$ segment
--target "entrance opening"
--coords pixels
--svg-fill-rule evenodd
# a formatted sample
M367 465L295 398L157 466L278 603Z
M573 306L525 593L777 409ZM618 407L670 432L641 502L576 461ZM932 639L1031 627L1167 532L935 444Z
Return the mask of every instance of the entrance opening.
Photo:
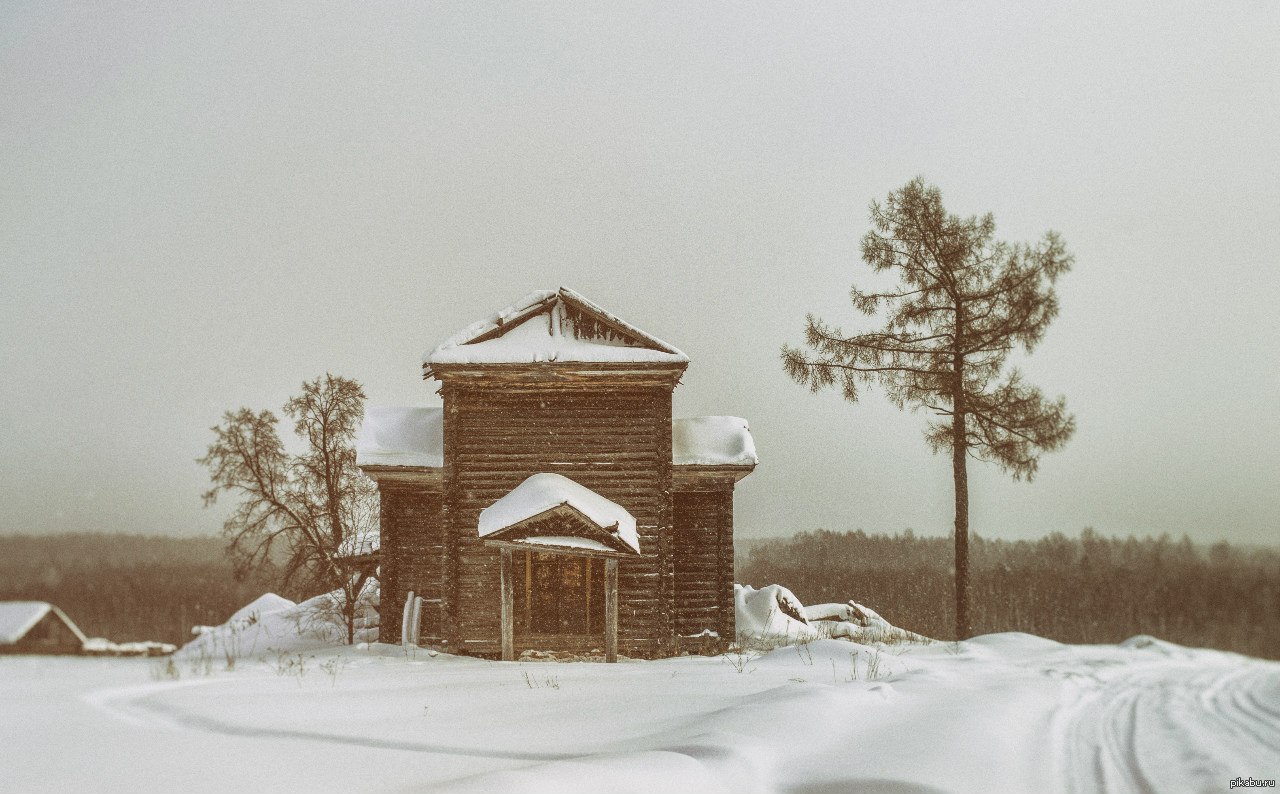
M523 555L523 562L516 556L514 605L516 634L528 638L532 636L562 636L600 637L604 631L604 560L582 556L526 551Z

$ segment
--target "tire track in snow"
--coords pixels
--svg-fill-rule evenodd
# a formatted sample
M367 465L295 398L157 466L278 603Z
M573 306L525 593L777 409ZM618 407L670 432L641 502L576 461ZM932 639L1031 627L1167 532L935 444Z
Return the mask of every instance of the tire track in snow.
M1061 767L1070 791L1162 792L1167 791L1221 791L1234 776L1267 773L1280 763L1280 720L1272 706L1280 692L1280 664L1235 658L1207 663L1200 659L1139 660L1101 675L1082 676L1076 682L1075 702L1068 707Z
M207 682L184 683L167 686L159 691L151 686L99 691L85 697L86 701L133 725L145 725L182 730L196 730L236 737L293 739L388 750L452 755L500 760L529 761L564 761L584 758L582 753L557 753L521 752L340 734L327 732L255 726L231 722L187 711L175 705L165 703L160 699L170 690Z

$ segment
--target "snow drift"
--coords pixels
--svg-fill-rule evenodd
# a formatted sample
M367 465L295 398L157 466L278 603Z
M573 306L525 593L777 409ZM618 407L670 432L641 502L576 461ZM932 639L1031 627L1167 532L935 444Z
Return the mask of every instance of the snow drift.
M931 639L892 625L872 609L852 601L841 604L831 603L805 607L791 591L779 585L770 585L758 590L748 585L735 584L736 630L738 643L771 646L778 646L821 639L844 638L861 643L896 643L900 642L931 643Z
M273 593L267 593L237 611L224 623L218 626L197 626L192 629L196 637L177 651L176 655L184 658L215 657L244 658L271 652L287 651L292 652L345 645L346 625L342 610L342 591L334 591L297 603ZM378 612L379 589L376 580L369 579L357 602L355 642L372 642L378 639Z

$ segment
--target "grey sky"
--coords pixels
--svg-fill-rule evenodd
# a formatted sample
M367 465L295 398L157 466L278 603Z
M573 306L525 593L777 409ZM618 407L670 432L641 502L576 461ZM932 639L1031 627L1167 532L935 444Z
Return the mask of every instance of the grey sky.
M946 533L951 523L949 461L929 454L921 435L926 416L898 413L876 392L851 407L833 393L811 395L783 375L777 349L800 340L806 310L856 331L846 290L867 273L857 254L869 202L923 173L954 213L994 212L1002 238L1022 241L1059 229L1078 261L1061 286L1062 314L1025 370L1050 394L1066 394L1080 427L1065 451L1045 457L1035 484L1015 484L986 466L972 474L973 528L992 537L1033 537L1052 530L1189 534L1195 539L1275 543L1280 532L1280 5L1264 2L1124 4L835 4L821 8L729 4L450 6L292 4L4 5L0 26L0 533L86 530L200 533L217 530L222 514L199 508L206 473L195 464L223 410L244 405L277 409L302 381L328 370L360 379L374 404L436 404L420 377L419 354L449 334L531 290L566 285L688 352L693 362L676 396L677 415L732 413L750 419L763 463L737 490L737 523L744 536L823 528Z

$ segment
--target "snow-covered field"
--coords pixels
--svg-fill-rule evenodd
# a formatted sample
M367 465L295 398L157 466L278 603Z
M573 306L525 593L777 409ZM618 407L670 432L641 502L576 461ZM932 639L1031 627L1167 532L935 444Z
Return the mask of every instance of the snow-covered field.
M619 663L489 662L378 645L242 658L231 673L207 656L175 660L179 678L155 680L166 660L0 657L0 789L7 791L460 791L635 792L1228 791L1233 778L1273 779L1280 776L1280 665L1219 652L1187 649L1142 637L1117 646L1066 646L1028 635L1002 634L959 643L863 645L836 638L754 654Z

